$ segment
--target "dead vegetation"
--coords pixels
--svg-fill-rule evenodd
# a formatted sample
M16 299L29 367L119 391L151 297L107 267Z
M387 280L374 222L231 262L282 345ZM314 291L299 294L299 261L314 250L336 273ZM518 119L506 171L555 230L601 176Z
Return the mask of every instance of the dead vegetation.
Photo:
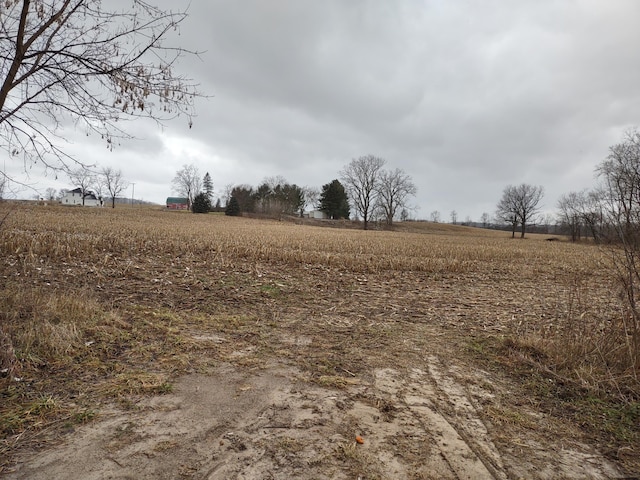
M500 398L485 409L488 420L498 428L535 428L536 422L518 406L524 397L552 415L574 421L593 442L599 442L613 459L635 469L633 455L618 459L617 452L638 451L640 411L637 383L626 367L615 361L626 340L615 318L621 313L601 253L594 246L544 241L543 237L514 242L505 233L458 227L408 226L409 231L370 231L330 229L285 222L171 212L155 209L89 209L21 205L13 210L0 229L0 283L0 339L3 376L0 380L1 457L6 466L16 451L57 436L95 418L104 404L133 405L139 396L170 392L175 375L187 372L204 372L226 361L247 369L261 368L273 361L286 362L301 369L310 383L341 390L369 376L374 369L424 364L425 355L455 355L459 361L482 364L499 379L517 379L519 388L513 398ZM336 446L336 454L356 471L367 462L349 442ZM1 218L9 204L0 204Z

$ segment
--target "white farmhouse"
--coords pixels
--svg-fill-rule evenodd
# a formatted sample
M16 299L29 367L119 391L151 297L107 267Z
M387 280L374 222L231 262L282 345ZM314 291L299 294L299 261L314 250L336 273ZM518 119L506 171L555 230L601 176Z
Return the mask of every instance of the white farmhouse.
M103 206L103 202L101 198L96 197L94 193L90 191L85 191L84 196L84 203L83 200L83 194L81 188L78 188L65 192L62 196L60 200L62 205L80 205L96 207L97 206Z

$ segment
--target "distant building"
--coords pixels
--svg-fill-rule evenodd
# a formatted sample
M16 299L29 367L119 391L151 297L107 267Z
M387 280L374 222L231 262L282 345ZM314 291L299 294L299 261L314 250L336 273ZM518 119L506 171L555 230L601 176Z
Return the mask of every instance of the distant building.
M188 198L176 197L168 197L166 201L166 205L167 209L174 210L189 210L189 202Z
M77 188L64 193L61 198L61 204L66 205L76 205L94 207L103 206L102 198L96 197L96 195L91 191L86 190L84 193L84 202L83 199L83 192L81 188Z
M318 210L311 210L313 211L304 212L303 216L306 218L315 219L327 219L329 218L326 214L325 212Z

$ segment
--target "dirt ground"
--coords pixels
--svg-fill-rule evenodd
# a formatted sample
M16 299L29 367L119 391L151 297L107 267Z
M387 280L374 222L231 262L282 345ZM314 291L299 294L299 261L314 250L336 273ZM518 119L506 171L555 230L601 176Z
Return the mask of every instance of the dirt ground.
M167 376L172 388L163 395L131 395L126 402L106 400L96 405L97 416L88 423L34 434L8 440L18 445L0 476L7 479L359 479L632 479L623 457L635 453L602 443L577 423L572 415L564 415L546 406L528 378L486 359L495 339L519 325L557 318L567 292L560 272L532 257L525 268L444 273L384 271L374 274L318 265L283 265L237 260L233 271L216 268L195 258L147 259L137 261L124 259L99 271L67 261L57 274L60 283L65 275L86 279L101 302L119 306L120 323L177 330L185 350L184 368ZM33 283L47 283L53 274L44 268L33 274ZM608 300L606 288L590 296L594 309ZM118 362L127 363L133 354L124 349L114 353ZM86 348L96 348L98 343L88 342Z
M285 321L267 337L276 355L259 355L255 339L237 343L232 335L209 329L193 329L190 334L194 340L219 347L228 361L202 372L177 377L172 393L141 399L124 409L113 405L101 409L98 420L67 433L57 445L19 455L3 477L10 479L289 479L374 479L545 479L549 478L592 479L627 478L570 422L542 413L518 391L512 391L508 378L496 371L490 372L459 359L460 345L447 327L458 315L443 318L439 326L405 323L401 317L389 323L373 318L367 324L334 311L323 314L310 326ZM314 362L313 356L328 351L333 343L356 352L360 343L366 351L355 354L369 368L358 368L348 357L336 368L344 374L315 376L312 369L298 367L291 359L300 356ZM380 343L381 327L392 340L403 330L395 363L386 353L377 357L375 344L362 341L367 332ZM446 303L445 290L430 292Z
M455 479L566 478L602 479L623 477L615 467L592 448L575 440L538 438L534 435L517 436L498 449L478 409L495 395L481 385L489 380L483 371L465 372L434 357L429 357L427 370L415 368L400 371L389 368L376 370L371 381L353 380L348 387L338 390L309 385L300 372L276 364L249 373L227 365L208 375L187 375L177 381L174 393L141 401L133 411L112 410L102 414L100 421L80 428L61 445L21 460L13 471L5 476L9 479L167 479L184 478L207 479L318 479L322 478ZM357 465L345 468L346 459ZM356 443L356 434L364 441Z

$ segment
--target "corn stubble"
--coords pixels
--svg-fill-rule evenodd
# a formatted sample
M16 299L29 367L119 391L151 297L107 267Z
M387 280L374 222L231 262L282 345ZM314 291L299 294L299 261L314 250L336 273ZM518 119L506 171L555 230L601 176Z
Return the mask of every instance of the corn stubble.
M171 391L170 376L187 371L206 371L207 366L223 360L254 367L270 356L281 355L309 371L315 382L341 374L348 380L371 362L396 361L406 325L438 321L458 335L492 336L506 341L504 350L555 378L563 379L596 395L612 393L627 402L637 402L640 392L618 347L625 337L616 326L616 301L607 272L606 259L594 245L544 241L544 236L512 241L507 233L420 223L401 224L395 231L367 231L327 228L266 220L164 211L160 208L96 209L22 204L15 208L0 202L0 215L13 208L0 231L0 283L0 359L2 366L0 414L4 439L0 452L15 449L15 437L55 424L70 425L93 417L93 406L108 399L130 403L136 395ZM278 345L275 331L288 325L307 325L319 316L341 329L341 322L373 319L367 334L351 340L377 352L375 360L345 344L344 350L312 352L313 362L294 358L291 347ZM438 302L450 297L459 304ZM438 291L426 300L430 288ZM343 356L339 366L334 354Z

